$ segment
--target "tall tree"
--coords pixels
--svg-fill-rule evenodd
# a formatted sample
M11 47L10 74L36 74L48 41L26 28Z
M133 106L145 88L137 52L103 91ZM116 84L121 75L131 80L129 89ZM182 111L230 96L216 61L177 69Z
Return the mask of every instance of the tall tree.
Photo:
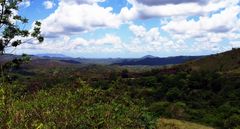
M6 49L13 48L14 51L17 46L18 46L24 43L30 42L33 40L31 39L36 39L40 42L43 42L44 40L43 36L41 34L41 30L40 32L41 27L41 23L38 21L36 21L33 30L29 30L24 28L25 25L28 24L28 19L19 15L18 16L19 4L24 1L20 0L0 0L0 58L2 58L1 56L5 54L6 50ZM10 62L4 63L0 63L0 69L1 73L0 77L2 77L2 82L4 82L5 71L6 71L14 67L17 67L24 62L30 59L25 55L24 54L21 58L15 59Z

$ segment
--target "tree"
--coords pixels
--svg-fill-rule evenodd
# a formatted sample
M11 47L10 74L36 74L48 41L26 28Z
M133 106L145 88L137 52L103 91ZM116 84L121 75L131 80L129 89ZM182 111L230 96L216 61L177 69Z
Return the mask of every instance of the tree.
M19 8L19 4L23 1L21 0L0 0L0 55L2 55L4 54L6 49L11 47L15 48L20 45L24 43L28 42L32 39L25 40L27 41L23 41L20 39L24 37L26 38L30 37L32 38L36 38L39 42L43 42L44 38L41 35L40 29L41 23L38 21L35 22L35 26L32 32L31 32L28 30L23 28L24 24L26 24L28 23L28 19L21 16L14 12L17 12Z
M30 42L34 39L36 39L40 42L43 42L44 40L43 36L41 34L41 30L40 32L41 26L41 22L37 21L36 20L35 25L32 31L30 31L24 28L24 24L25 26L28 22L28 19L21 16L16 13L19 9L19 4L23 1L21 0L0 0L0 57L5 54L6 49L11 48L15 49L18 46L24 43L26 43ZM24 55L19 59L15 59L11 62L5 63L7 64L1 64L1 76L3 76L4 71L10 67L13 66L17 66L19 65L27 59L29 59ZM24 42L23 38L27 39Z
M122 78L128 78L129 77L129 73L127 69L123 69L125 70L122 70L121 75Z

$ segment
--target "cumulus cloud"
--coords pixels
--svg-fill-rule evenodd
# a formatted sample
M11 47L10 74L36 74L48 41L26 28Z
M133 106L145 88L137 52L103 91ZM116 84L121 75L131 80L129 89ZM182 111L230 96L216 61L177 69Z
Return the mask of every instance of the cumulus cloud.
M227 7L231 5L236 4L240 1L237 0L211 0L205 4L204 5L198 4L203 2L200 0L198 2L195 0L187 0L183 1L179 0L179 4L162 4L165 3L170 3L178 0L171 0L161 1L157 1L153 2L153 0L148 1L146 0L128 0L129 3L133 5L133 7L129 9L125 7L121 11L120 15L124 18L128 20L139 19L137 18L145 19L157 17L160 18L166 17L181 16L185 16L204 15L219 10L219 9ZM153 4L155 5L150 5L148 4Z
M131 24L129 27L130 31L134 34L134 36L130 43L126 44L125 43L125 48L126 48L131 52L147 52L166 51L164 52L171 51L178 51L186 49L186 46L180 42L176 42L169 38L165 37L160 34L160 32L159 28L155 27L148 30L144 27L145 26Z
M66 53L70 52L77 53L87 53L92 54L97 52L101 55L108 53L130 53L128 54L137 53L153 53L155 52L168 53L172 55L177 55L180 53L196 53L204 51L213 52L219 52L227 50L232 47L236 47L240 45L238 41L234 42L230 42L227 46L222 46L219 42L222 36L217 34L212 33L205 37L199 38L193 41L189 44L186 40L178 39L174 39L171 37L164 36L160 34L161 28L155 27L148 29L140 25L130 24L128 29L132 32L133 36L128 42L123 42L121 38L117 35L107 34L101 38L85 39L81 37L77 37L73 38L69 36L62 36L55 38L48 38L41 44L35 46L27 44L22 45L20 49L32 49L40 51L58 53ZM232 39L239 39L239 36L230 34L228 35L224 35ZM209 37L211 37L212 41L209 40Z
M236 40L236 39L240 38L240 34L237 32L236 28L238 28L240 21L238 17L240 13L240 7L236 5L237 6L233 6L226 8L220 12L212 15L213 16L201 16L200 15L199 20L191 20L183 19L181 20L177 19L173 19L168 23L162 26L161 28L171 34L173 38L185 40L190 39L195 40L200 42L217 43L218 43L226 39Z
M233 41L228 44L230 44L232 48L240 48L240 41Z
M52 9L55 5L55 3L53 1L47 0L43 2L43 4L46 10L47 9Z
M192 34L206 32L206 31L210 32L214 32L218 33L227 32L234 28L237 23L239 22L238 15L240 12L240 7L238 6L232 6L234 7L227 8L219 13L215 14L211 16L200 16L198 21L192 20L183 19L185 20L178 20L180 19L170 21L169 23L162 27L164 30L177 33L185 33Z
M56 38L48 38L41 44L29 45L31 44L24 44L19 47L22 49L35 49L47 51L51 51L56 53L70 51L74 51L76 52L80 50L83 52L92 52L96 51L101 52L99 51L106 52L110 52L110 50L105 51L107 47L105 46L109 46L112 50L111 51L113 52L122 50L123 44L121 40L118 36L108 34L103 37L98 39L90 39L88 40L81 37L73 38L68 37L70 36L63 36Z
M72 2L80 2L83 0L73 0L66 2L66 0L62 0L59 4L58 8L49 16L46 19L42 20L43 25L42 28L43 33L47 36L66 35L78 34L85 31L93 30L96 28L105 28L103 27L117 28L121 24L121 20L120 19L117 15L112 12L112 8L111 7L103 8L96 4L73 4ZM100 0L94 0L96 2ZM92 0L90 0L91 3Z
M31 4L30 0L23 0L20 4L19 6L25 7L29 7Z
M191 3L196 3L201 5L204 4L205 4L209 1L207 0L137 0L138 2L143 4L152 6L161 5L172 4L176 4Z
M61 0L64 2L70 4L92 4L100 2L103 2L107 0Z

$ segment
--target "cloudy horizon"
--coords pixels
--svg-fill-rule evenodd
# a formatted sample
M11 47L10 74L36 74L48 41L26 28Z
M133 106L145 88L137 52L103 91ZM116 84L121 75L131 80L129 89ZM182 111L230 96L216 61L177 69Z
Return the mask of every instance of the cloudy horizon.
M32 23L37 20L42 21L42 26L41 31L45 38L44 42L38 45L24 44L17 49L16 53L26 53L30 54L49 53L59 53L70 56L77 57L94 57L98 58L107 57L140 57L146 55L152 55L161 57L183 55L204 55L222 52L233 48L240 47L240 7L239 0L120 0L53 0L33 1L26 0L21 5L19 13L30 19L30 23L28 27L31 28Z

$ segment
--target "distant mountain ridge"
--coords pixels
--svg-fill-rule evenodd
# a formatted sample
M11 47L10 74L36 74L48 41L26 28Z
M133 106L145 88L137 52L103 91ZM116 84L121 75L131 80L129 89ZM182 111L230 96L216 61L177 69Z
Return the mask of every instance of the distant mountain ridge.
M123 62L115 63L115 65L122 65L120 66L129 65L147 65L151 66L164 65L171 65L184 63L188 61L199 59L205 56L184 56L168 57L163 58L151 56L145 56L142 58L136 59L132 59L128 60L128 59L121 61Z
M129 65L135 66L133 65L141 65L154 66L171 65L185 63L185 62L197 59L202 58L202 56L184 56L168 57L162 58L150 55L147 55L140 58L101 58L103 59L95 58L97 59L91 58L75 58L66 56L62 54L39 54L35 55L32 55L32 61L35 62L39 59L38 63L39 64L41 63L39 61L52 62L56 63L56 61L60 63L59 64L83 64L94 64L113 65L118 65L122 66ZM7 60L11 59L16 56L14 55L5 55L1 57L0 61L1 63L1 60ZM43 60L43 59L47 59L48 60Z
M145 55L147 56L143 56L142 59L149 58L158 58L158 57L150 55Z
M69 57L63 54L54 54L50 53L47 53L43 54L37 54L34 56L40 57L44 57L57 58L72 58L70 57Z

